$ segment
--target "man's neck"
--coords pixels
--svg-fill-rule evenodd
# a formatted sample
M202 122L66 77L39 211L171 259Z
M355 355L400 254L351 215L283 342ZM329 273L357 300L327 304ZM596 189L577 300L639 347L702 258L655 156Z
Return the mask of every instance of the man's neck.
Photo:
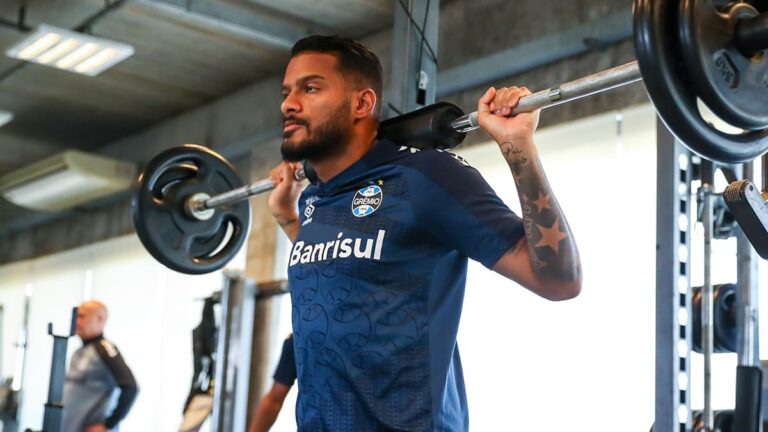
M337 157L319 161L310 161L320 181L324 183L330 180L356 162L366 154L373 146L376 140L377 130L358 132L354 131L349 144L343 154Z
M103 332L97 335L86 338L81 337L81 339L83 343L83 345L96 341L99 339L103 338Z

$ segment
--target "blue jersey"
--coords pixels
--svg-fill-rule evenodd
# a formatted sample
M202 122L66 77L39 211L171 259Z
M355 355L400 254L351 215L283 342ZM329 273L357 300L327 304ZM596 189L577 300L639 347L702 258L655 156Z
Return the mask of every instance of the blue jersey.
M328 182L308 186L302 194L299 203L301 229L290 252L289 269L293 314L292 318L299 391L296 409L299 430L345 432L378 431L465 431L468 427L467 405L456 337L464 293L468 257L490 267L524 235L523 222L497 196L480 174L451 153L434 150L421 151L380 140L365 156Z

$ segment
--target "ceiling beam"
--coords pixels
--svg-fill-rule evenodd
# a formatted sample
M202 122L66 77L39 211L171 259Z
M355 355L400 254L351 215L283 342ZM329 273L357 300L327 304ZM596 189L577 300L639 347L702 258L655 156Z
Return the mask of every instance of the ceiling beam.
M466 90L504 78L512 76L552 63L594 50L598 50L632 37L632 11L628 9L605 16L560 32L554 33L478 59L464 63L453 68L437 72L437 96L442 97Z
M128 11L135 11L155 15L161 18L182 23L184 25L193 26L205 31L223 34L263 46L267 46L277 50L288 51L297 40L306 35L296 23L281 22L271 19L254 15L237 18L236 22L233 17L224 17L224 12L211 7L206 3L200 4L189 10L170 1L158 0L134 0L124 8Z

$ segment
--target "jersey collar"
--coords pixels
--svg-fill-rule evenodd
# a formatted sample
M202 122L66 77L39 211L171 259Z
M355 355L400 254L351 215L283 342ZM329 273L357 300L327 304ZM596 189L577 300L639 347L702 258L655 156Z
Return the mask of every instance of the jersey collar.
M330 193L336 188L344 185L351 179L358 177L371 169L380 165L390 160L398 154L398 146L387 140L377 140L369 151L354 163L325 183L318 181L316 185L319 189L321 193Z

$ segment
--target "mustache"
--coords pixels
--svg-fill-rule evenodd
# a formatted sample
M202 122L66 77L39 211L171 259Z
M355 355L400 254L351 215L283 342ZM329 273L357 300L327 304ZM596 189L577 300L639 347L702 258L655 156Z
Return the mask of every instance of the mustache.
M289 121L302 125L306 126L308 123L308 121L294 116L283 116L283 123L285 123Z

